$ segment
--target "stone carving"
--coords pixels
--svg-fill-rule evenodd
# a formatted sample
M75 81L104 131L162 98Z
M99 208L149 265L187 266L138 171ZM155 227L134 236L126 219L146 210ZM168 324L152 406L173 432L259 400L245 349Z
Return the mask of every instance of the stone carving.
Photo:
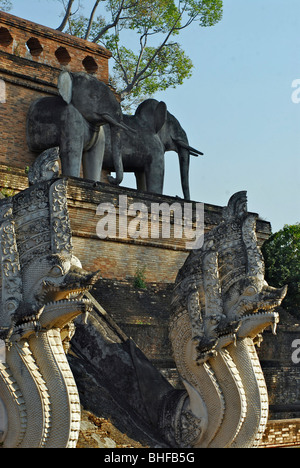
M72 331L72 320L77 316L90 310L90 302L82 297L84 292L90 290L98 275L84 272L79 261L72 253L71 232L66 200L67 183L65 179L55 179L57 154L52 152L49 165L49 154L40 158L41 167L30 170L30 179L33 184L30 188L13 197L0 201L0 342L6 349L0 363L0 443L6 448L60 448L76 446L80 425L80 407L77 388L67 361L61 337L61 333L67 336L67 342ZM36 174L43 174L44 181L37 183Z
M266 426L268 415L268 398L266 386L255 347L261 341L261 332L270 325L275 333L279 317L275 309L285 297L287 288L277 289L269 287L264 278L264 263L255 235L256 216L248 214L246 192L239 192L231 197L223 212L223 221L205 236L202 248L192 251L177 276L171 308L170 335L176 365L186 390L174 390L130 343L130 355L136 378L136 384L151 423L167 445L176 448L242 448L258 446ZM65 354L74 331L73 319L92 310L93 297L83 297L98 278L98 273L86 273L73 253L70 224L67 206L67 180L57 177L58 149L52 149L39 156L29 173L30 188L12 197L0 201L0 444L8 448L53 448L76 447L80 424L80 403L76 385Z
M134 116L123 115L123 122L135 131L134 135L121 130L122 150L122 158L124 170L130 172L134 172L137 180L137 186L138 190L161 194L163 190L165 164L164 159L165 151L174 151L178 153L180 166L182 187L184 198L190 200L189 179L189 175L190 155L196 156L204 154L194 148L190 147L186 133L176 118L167 111L167 105L163 102L159 102L153 99L148 99L141 104L137 109ZM103 164L103 169L110 171L114 171L110 133L110 129L106 125L105 130L106 139L105 144L105 152Z
M50 148L59 147L62 166L62 175L80 177L81 164L83 161L83 174L86 179L100 181L104 149L104 134L103 125L109 124L111 131L111 140L114 170L117 178L110 177L109 181L114 184L120 184L123 178L123 171L121 151L120 129L131 130L122 123L122 113L120 105L111 89L97 78L85 73L70 73L65 71L60 74L58 82L59 96L42 98L33 102L29 110L27 121L27 140L30 150L39 153Z
M109 183L118 185L123 181L123 170L136 173L138 190L162 194L164 179L164 155L166 151L174 151L178 153L184 199L190 200L189 177L190 155L196 156L204 154L189 145L186 133L176 118L168 112L166 104L152 99L146 100L138 107L134 116L123 115L119 104L110 88L92 76L85 73L71 73L64 71L59 75L58 86L59 96L42 98L34 101L30 107L27 118L27 142L30 150L37 153L50 150L54 156L57 151L60 156L63 176L80 177L81 165L83 165L83 178L100 182L102 169L116 173L116 178L108 176ZM50 155L46 152L43 157L47 159ZM39 175L31 173L30 179ZM40 160L37 167L41 167Z
M46 150L39 155L33 164L29 169L28 174L29 185L33 185L37 183L50 180L59 175L59 162L58 164L60 154L58 149L60 148L57 147Z
M176 364L187 392L170 392L164 400L160 426L171 446L179 447L240 448L257 446L264 432L268 416L268 398L266 386L254 343L260 340L260 335L266 327L271 326L275 332L279 317L274 309L280 305L288 289L273 289L264 281L264 261L257 243L255 231L256 217L247 213L247 201L246 192L239 192L232 197L223 213L223 221L206 235L202 249L192 251L177 277L172 304L172 317L170 325L170 337Z

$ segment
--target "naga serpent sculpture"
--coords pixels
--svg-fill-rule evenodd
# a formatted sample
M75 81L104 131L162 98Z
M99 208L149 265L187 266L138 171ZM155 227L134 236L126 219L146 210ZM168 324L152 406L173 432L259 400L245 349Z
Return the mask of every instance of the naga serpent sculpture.
M255 234L256 216L248 214L246 192L239 192L232 197L223 212L223 221L205 236L203 245L199 250L192 251L177 276L171 308L170 335L175 361L186 390L168 389L162 397L158 427L164 439L170 447L214 448L242 448L258 446L266 426L268 415L268 398L266 385L255 348L265 327L272 326L274 333L280 316L274 309L281 304L287 290L271 288L264 280L264 261ZM74 330L73 321L78 315L90 312L92 304L83 297L98 278L98 273L86 273L73 253L67 202L67 180L58 177L58 149L53 149L41 154L29 172L30 188L10 198L0 201L0 445L7 448L55 448L76 447L80 426L80 403L76 385L65 354L65 350Z
M264 279L264 263L262 254L257 244L256 232L256 215L247 214L247 192L239 192L232 196L227 206L223 211L223 221L205 236L202 248L191 252L176 279L172 307L170 334L175 363L187 391L171 391L164 399L160 427L172 447L217 448L246 448L259 446L268 418L268 397L266 385L254 343L260 340L262 331L271 325L275 334L279 316L274 309L280 305L286 294L288 288L278 289L270 287Z
M11 198L0 201L0 340L5 349L5 355L0 361L0 443L5 448L69 448L76 447L80 426L80 404L76 385L67 360L62 339L70 340L72 332L72 320L77 316L90 310L90 304L83 296L84 292L88 291L96 280L97 274L88 273L83 270L79 261L72 253L71 232L66 200L67 180L57 178L57 153L50 151L46 158L40 158L37 163L43 166L44 171L30 171L29 180L32 186Z

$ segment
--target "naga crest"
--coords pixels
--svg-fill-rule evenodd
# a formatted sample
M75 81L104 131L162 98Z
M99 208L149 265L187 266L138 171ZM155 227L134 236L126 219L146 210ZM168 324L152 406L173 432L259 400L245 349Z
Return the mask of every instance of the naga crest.
M221 223L207 234L201 249L193 251L178 274L172 305L172 313L176 316L181 313L187 312L190 319L193 338L196 345L198 363L204 362L221 348L233 342L239 337L250 336L254 338L268 326L272 324L275 333L278 313L273 310L280 305L286 294L286 288L278 290L269 286L264 279L265 271L263 256L257 244L255 229L257 215L247 214L247 201L246 192L239 192L231 197L227 206L223 210L223 219Z
M288 288L276 289L268 286L264 278L264 262L262 254L258 246L255 229L257 216L247 213L247 192L239 192L232 196L227 206L223 210L223 218L220 224L205 235L202 249L192 251L177 276L171 308L170 338L177 368L187 391L181 394L175 393L166 398L161 426L167 428L168 439L174 446L211 447L250 447L258 444L263 434L268 414L267 389L253 342L267 326L272 326L274 333L280 316L274 309L280 305L286 294Z
M0 361L0 441L6 448L55 448L76 446L80 425L80 407L77 389L66 358L61 337L61 331L67 332L72 329L72 320L77 316L90 310L90 303L82 296L90 289L97 278L97 274L88 273L83 270L79 261L72 253L71 231L67 206L67 183L65 179L56 178L55 157L49 154L50 170L46 170L46 176L42 177L43 171L30 170L32 184L30 188L12 197L0 201L0 340L5 349L5 356ZM48 160L43 157L42 163Z

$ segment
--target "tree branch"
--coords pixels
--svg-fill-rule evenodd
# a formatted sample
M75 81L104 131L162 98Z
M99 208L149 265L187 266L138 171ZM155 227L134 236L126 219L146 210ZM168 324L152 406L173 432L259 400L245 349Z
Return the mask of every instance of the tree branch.
M139 57L137 61L136 69L135 70L134 77L137 76L140 66L143 55L147 44L148 36L148 32L144 31L146 32L140 37L140 52Z
M120 54L120 52L118 44L116 45L118 60L114 57L115 60L119 65L122 71L124 78L124 80L127 86L129 86L129 82L128 77L126 70L123 65L122 62Z
M108 30L113 28L116 27L120 19L122 11L123 11L124 7L125 0L122 0L121 5L113 22L109 24L100 30L99 34L94 38L93 42L96 43Z
M73 4L75 0L69 0L68 5L66 9L65 17L64 17L62 22L60 26L56 29L59 31L63 31L71 15L71 12Z
M155 59L166 45L173 32L176 30L176 26L179 21L180 20L182 15L180 15L175 22L174 25L169 32L166 37L162 44L157 48L155 52L152 56L148 61L144 68L137 74L135 74L130 84L122 91L121 92L121 96L122 98L126 95L131 92L135 85L135 84L139 82L141 77L144 75L151 65Z
M144 50L142 47L136 69L136 73L130 83L126 82L127 85L125 89L122 90L120 94L122 99L132 91L134 87L144 80L145 75L145 79L153 75L154 72L146 73L155 59L160 53L167 44L168 40L174 32L187 28L195 19L197 15L190 17L183 26L177 26L186 11L187 5L186 1L185 4L179 9L180 13L161 45L158 47L143 69L138 73L139 67ZM140 38L140 42L143 37L149 35L146 33ZM147 41L147 36L145 39L145 44Z
M87 30L84 38L87 40L90 34L93 21L97 8L100 2L100 0L96 0L95 4L91 13Z

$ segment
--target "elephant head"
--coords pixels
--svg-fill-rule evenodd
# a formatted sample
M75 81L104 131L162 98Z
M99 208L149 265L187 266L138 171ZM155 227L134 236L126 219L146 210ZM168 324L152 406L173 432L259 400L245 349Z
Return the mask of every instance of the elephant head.
M165 151L174 151L178 153L179 160L182 188L185 199L190 200L189 178L190 156L194 156L203 155L203 153L196 149L190 146L187 135L177 119L169 112L167 114L167 119L165 124L159 133L160 138L165 147Z
M89 74L83 73L76 73L72 74L66 71L60 74L58 82L58 89L60 95L66 104L74 106L77 111L81 114L89 126L99 130L102 125L109 124L111 131L111 135L112 153L116 178L110 177L110 182L117 185L123 181L123 168L121 152L121 137L120 133L121 129L128 131L134 131L122 123L123 117L121 107L112 90L105 84Z
M189 177L190 155L194 156L203 155L203 153L191 147L189 143L187 135L177 119L173 115L167 111L167 107L164 102L160 102L154 99L147 99L137 109L136 114L141 119L150 123L155 129L166 151L174 151L178 153L180 168L182 188L185 199L190 200Z
M161 101L161 102L157 101L153 99L148 99L141 103L136 110L135 115L136 118L145 125L150 128L152 132L157 133L162 129L166 122L167 118L167 107L165 103Z

